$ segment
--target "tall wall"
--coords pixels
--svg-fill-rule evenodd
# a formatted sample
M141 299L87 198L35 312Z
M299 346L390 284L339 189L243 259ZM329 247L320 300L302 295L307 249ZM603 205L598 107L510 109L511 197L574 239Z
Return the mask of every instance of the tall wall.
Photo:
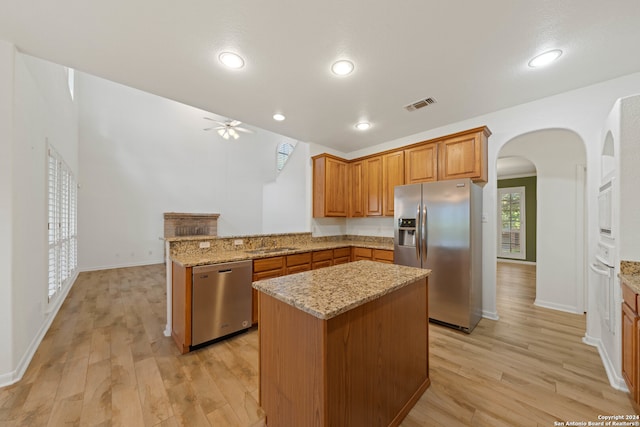
M4 360L0 361L0 383L10 383L21 376L64 299L68 287L50 302L47 293L48 282L47 213L47 167L46 156L47 142L54 146L66 161L73 172L77 175L77 109L69 94L66 73L63 67L16 52L13 63L13 78L8 80L6 76L0 76L2 85L9 81L12 87L12 134L8 139L10 168L10 215L7 223L11 230L6 234L10 247L9 265L10 279L2 282L0 293L5 293L5 286L9 287L11 310L3 311L2 317L11 312L11 318L2 326L10 328L11 339L3 342L8 348L0 358L9 357L9 367Z
M4 347L0 354L0 386L13 380L14 361L13 354L13 337L12 320L14 307L12 303L13 283L13 255L12 250L13 232L13 93L15 50L13 45L0 40L0 153L0 207L0 249L0 340Z
M254 134L242 134L238 140L224 140L213 131L202 131L216 123L205 120L204 116L223 119L205 111L85 74L79 74L80 132L79 261L82 270L163 262L163 212L202 212L219 213L218 234L228 236L270 232L263 225L263 211L277 211L263 196L263 187L276 180L276 146L291 139L256 128ZM299 194L307 182L298 176L308 159L294 153L285 169L298 171L295 175L286 172L278 177L278 187L290 187L290 194L280 194L280 206L287 207L287 213L302 217L289 229L275 224L276 220L268 222L280 231L308 231L306 202Z

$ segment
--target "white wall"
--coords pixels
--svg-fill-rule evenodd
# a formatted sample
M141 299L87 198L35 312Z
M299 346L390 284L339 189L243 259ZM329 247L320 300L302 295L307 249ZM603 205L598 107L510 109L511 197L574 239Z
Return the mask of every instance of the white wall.
M263 187L276 179L276 148L278 143L292 140L254 127L255 134L242 134L238 140L224 140L213 131L202 131L213 124L202 117L221 118L202 110L85 74L79 74L81 123L80 130L79 255L80 268L84 270L162 262L164 247L160 239L163 234L163 212L200 212L219 213L218 234L224 236L254 234L270 231L263 224ZM288 231L308 231L306 205L296 189L287 201L284 194L279 201L304 217ZM305 159L294 155L292 169L300 168L296 163L306 163ZM300 181L299 177L282 177L279 184L286 187L289 179ZM277 231L286 231L280 223Z
M15 52L13 45L0 40L0 153L0 215L0 341L4 347L0 354L0 386L12 382L14 369L12 320L13 312L12 296L13 288L13 255L12 251L13 233L13 165L13 92Z
M620 101L620 113L619 166L619 174L618 178L619 188L619 213L620 235L619 260L640 261L640 192L638 188L640 181L640 96L626 97Z
M591 213L597 212L597 192L600 180L599 173L601 139L605 119L616 99L635 93L640 92L640 73L635 73L620 78L480 116L427 131L383 143L373 147L348 153L348 158L354 158L483 125L487 125L493 133L489 140L488 154L489 170L488 182L483 191L484 196L483 205L487 220L483 229L483 251L485 262L483 274L483 310L486 317L497 318L496 303L496 269L494 261L497 252L496 245L496 179L495 170L498 153L503 145L517 136L544 129L567 129L575 132L586 145L587 153L587 174L586 178L587 194L587 259L593 259L597 237L596 217ZM589 276L589 290L595 286L594 278ZM590 311L595 313L594 308L590 306Z
M16 53L13 80L4 75L0 79L4 85L8 80L13 87L13 135L9 138L11 169L11 203L12 213L8 223L12 231L6 235L11 245L10 267L11 277L6 286L10 287L10 299L13 310L9 325L12 336L7 350L2 352L3 359L8 352L10 363L8 370L4 360L0 374L0 382L9 383L21 377L38 345L46 332L69 287L50 303L47 296L48 274L47 257L47 194L46 155L47 141L54 146L67 162L72 171L77 174L77 110L69 95L66 74L63 67L22 54Z
M262 228L270 233L301 232L309 232L309 219L311 215L311 207L307 202L308 177L309 143L298 142L289 157L283 169L279 173L274 181L264 184L263 189Z
M583 312L579 298L583 284L576 273L581 260L576 254L581 253L583 248L578 246L578 231L582 234L582 230L577 230L576 218L583 215L583 206L577 206L578 195L585 191L576 175L576 167L586 163L586 149L578 134L564 130L542 130L519 136L505 144L499 152L499 156L522 156L533 162L537 171L537 214L536 305L577 313Z

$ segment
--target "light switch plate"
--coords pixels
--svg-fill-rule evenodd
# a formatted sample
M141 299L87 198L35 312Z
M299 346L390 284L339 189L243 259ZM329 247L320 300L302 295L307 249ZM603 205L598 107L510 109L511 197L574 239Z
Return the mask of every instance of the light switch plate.
M210 246L210 242L206 241L202 242L200 242L199 245L200 248L209 248Z
M235 239L234 241L234 245L241 245L243 244L243 240L241 239Z

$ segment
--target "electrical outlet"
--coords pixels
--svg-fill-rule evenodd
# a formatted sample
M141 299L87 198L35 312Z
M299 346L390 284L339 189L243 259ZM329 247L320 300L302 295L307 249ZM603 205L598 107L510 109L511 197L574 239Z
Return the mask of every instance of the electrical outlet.
M210 248L210 242L206 241L204 241L199 243L199 248Z
M234 241L234 245L238 246L239 245L243 245L243 240L241 239L235 239Z

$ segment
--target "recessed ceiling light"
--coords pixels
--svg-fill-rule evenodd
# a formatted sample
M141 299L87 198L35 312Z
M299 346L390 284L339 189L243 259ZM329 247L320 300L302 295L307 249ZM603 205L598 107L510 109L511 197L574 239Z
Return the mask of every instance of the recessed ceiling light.
M557 59L562 55L562 51L558 49L554 49L543 53L535 57L529 61L528 65L533 68L543 67L549 64Z
M243 67L245 63L243 58L237 54L230 52L222 52L219 56L219 60L226 66L233 69L238 69Z
M277 113L273 115L273 119L277 121L281 121L285 120L285 116L284 115L280 113Z
M354 69L354 65L351 61L345 60L340 60L336 62L331 66L331 69L334 74L342 76L350 74Z
M367 130L371 127L371 124L367 122L360 122L355 125L356 129L357 129L362 131Z

